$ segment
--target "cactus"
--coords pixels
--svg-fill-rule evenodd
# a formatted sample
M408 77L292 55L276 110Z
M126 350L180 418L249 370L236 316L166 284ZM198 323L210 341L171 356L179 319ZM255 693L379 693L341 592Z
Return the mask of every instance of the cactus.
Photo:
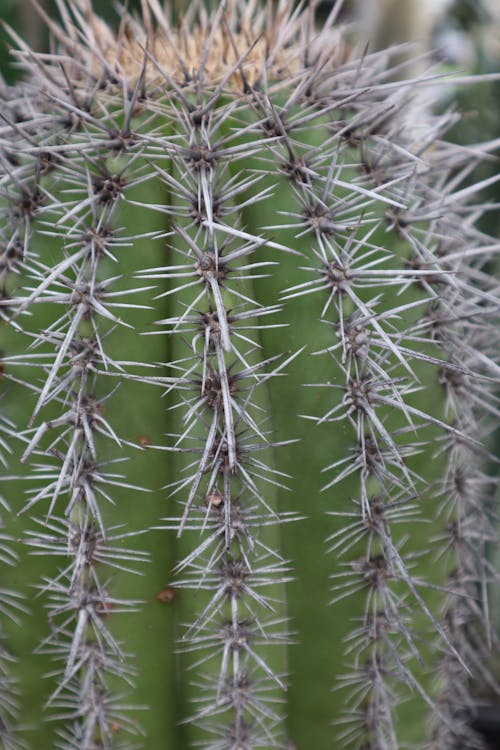
M500 244L475 226L490 206L479 195L496 177L465 185L474 169L499 143L454 146L443 139L456 115L431 115L425 92L435 72L405 80L398 50L366 53L337 25L338 4L319 28L311 7L227 0L210 13L197 1L175 22L157 0L143 0L141 19L123 11L115 33L94 13L89 0L58 1L59 23L40 12L53 38L50 54L35 53L11 30L25 79L17 88L3 87L0 162L2 378L1 449L5 456L2 515L19 561L7 580L27 598L16 616L22 627L4 624L20 694L22 726L1 714L0 749L24 746L88 750L136 747L249 750L277 747L398 750L411 744L442 749L484 747L470 722L482 688L500 690L493 658L498 640L488 609L489 587L498 580L487 550L495 542L494 463L487 444L499 413L494 389L498 379L498 284L490 270ZM2 695L11 688L0 672Z

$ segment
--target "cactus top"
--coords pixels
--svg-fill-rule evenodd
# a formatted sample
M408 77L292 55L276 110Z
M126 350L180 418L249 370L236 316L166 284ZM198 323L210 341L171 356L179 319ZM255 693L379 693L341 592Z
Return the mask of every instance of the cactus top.
M144 76L148 83L155 82L175 86L230 84L238 88L285 79L289 82L302 70L316 64L327 48L331 57L335 46L332 29L333 18L319 31L313 26L313 8L300 12L287 0L277 3L267 2L266 7L254 1L223 0L214 12L209 14L200 0L190 3L182 19L173 24L157 0L142 0L142 21L126 16L116 33L94 13L90 0L79 0L69 4L73 17L65 7L62 25L57 25L40 10L55 39L60 45L59 53L68 57L73 82L87 83L89 74L101 83L134 80Z

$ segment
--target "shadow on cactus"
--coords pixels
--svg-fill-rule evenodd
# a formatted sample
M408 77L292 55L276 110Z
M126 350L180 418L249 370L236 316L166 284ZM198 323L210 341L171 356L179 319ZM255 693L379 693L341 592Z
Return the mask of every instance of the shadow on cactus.
M488 591L497 578L485 550L495 539L494 479L486 474L489 435L498 420L498 282L486 271L500 244L474 227L486 209L477 196L484 184L461 184L495 144L462 148L442 140L451 118L431 116L422 78L396 82L391 52L363 53L336 23L337 5L319 29L312 9L229 0L209 14L196 2L176 24L155 0L143 0L142 20L123 13L116 33L95 16L88 1L61 3L59 24L45 17L53 39L51 54L32 53L12 31L25 82L2 90L1 173L2 485L6 547L0 547L0 563L18 562L5 571L10 600L23 608L0 607L2 621L0 747L10 750L26 746L87 750L134 747L233 750L280 747L396 750L413 744L428 748L482 748L482 740L470 729L480 683L498 694L497 637L488 613Z

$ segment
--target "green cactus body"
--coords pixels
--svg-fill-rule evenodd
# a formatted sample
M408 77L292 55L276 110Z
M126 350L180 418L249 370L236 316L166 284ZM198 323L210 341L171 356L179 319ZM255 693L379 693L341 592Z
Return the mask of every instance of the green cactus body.
M321 31L315 27L313 11L295 11L290 3L223 2L211 16L194 3L179 26L171 25L156 0L146 0L142 22L124 15L117 37L96 17L87 2L61 4L62 26L50 25L58 51L46 57L20 49L28 75L23 89L5 92L1 150L3 432L9 451L3 518L19 543L20 562L8 580L26 595L33 584L41 589L22 628L5 625L23 697L22 727L7 726L1 750L15 749L18 741L77 750L137 747L230 750L279 747L396 750L411 741L430 748L481 747L467 723L473 676L497 684L487 661L496 640L488 616L487 589L495 576L484 551L493 538L492 480L482 473L483 444L497 412L491 389L500 369L495 359L496 282L486 270L499 245L473 226L484 209L475 197L482 185L461 186L488 147L461 150L440 141L449 121L430 116L410 83L394 82L388 53L360 56L335 27L335 9ZM422 714L434 716L434 729L427 733Z

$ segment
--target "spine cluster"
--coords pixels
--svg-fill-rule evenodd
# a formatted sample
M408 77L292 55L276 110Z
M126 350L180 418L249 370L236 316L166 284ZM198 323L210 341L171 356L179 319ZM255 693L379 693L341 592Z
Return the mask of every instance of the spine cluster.
M49 705L62 726L59 741L62 748L86 750L115 747L114 731L137 731L122 697L110 686L118 679L131 685L131 668L108 624L111 613L130 612L137 603L114 596L109 587L112 570L132 571L146 556L128 546L129 530L109 525L103 505L119 504L124 490L138 493L142 488L133 486L111 466L118 461L109 444L122 448L126 442L119 437L106 417L107 404L117 389L116 375L124 372L126 364L106 354L106 340L113 328L125 325L117 309L136 307L133 303L119 300L125 292L113 289L123 273L110 274L128 245L115 237L117 207L127 180L124 169L119 169L120 155L111 115L96 120L90 115L91 103L82 104L71 86L57 106L30 112L16 125L6 118L14 131L14 145L6 140L4 147L5 169L8 175L2 197L10 238L4 254L13 264L12 247L25 273L24 287L4 296L2 311L12 312L8 322L15 333L14 353L4 358L10 379L28 389L23 398L32 405L31 426L20 434L25 446L20 462L29 465L28 501L17 511L36 515L37 529L27 531L27 545L44 561L53 556L63 561L54 573L48 573L38 587L45 597L49 631L37 649L58 664ZM125 107L133 105L133 93L126 93ZM127 290L127 297L139 290ZM48 75L45 86L53 83Z
M452 201L453 210L448 223L441 222L444 237L439 246L441 262L450 279L439 284L439 298L428 308L421 328L442 348L448 362L438 370L438 379L445 395L447 419L459 432L445 435L439 450L446 458L446 472L437 493L437 517L444 529L442 534L433 537L434 559L446 559L451 595L446 602L442 613L449 640L470 672L467 680L460 671L458 661L445 652L441 664L443 689L439 707L447 721L435 724L429 746L450 749L459 746L472 750L484 747L484 740L473 728L473 722L485 696L500 694L499 678L491 664L491 654L498 651L498 635L491 620L489 608L490 589L498 584L498 573L489 557L497 542L495 499L497 481L494 470L497 459L488 449L499 415L495 386L498 381L497 282L484 271L499 247L471 224L476 209L464 202L481 187L481 183L447 195L445 200ZM459 158L459 174L467 173L471 167L469 155ZM465 225L466 232L452 231L453 218Z
M10 581L12 569L20 565L20 557L13 534L9 533L12 508L3 497L8 493L10 476L9 469L15 453L18 431L12 417L7 415L9 401L13 396L8 362L11 339L7 333L10 326L18 333L20 327L14 322L15 305L12 300L16 286L16 280L25 269L23 259L29 228L22 222L24 193L18 194L19 199L12 204L5 206L5 197L12 197L9 188L12 175L15 171L15 160L2 148L0 190L3 197L1 215L2 230L0 236L0 328L2 335L2 348L0 352L0 458L2 484L0 498L0 729L0 747L4 750L24 750L26 746L21 735L19 722L20 706L19 686L15 673L17 659L9 639L12 628L19 628L29 611L23 602L23 595ZM15 92L2 85L1 91L4 108L4 116L8 121L12 118L21 119L22 97L17 98ZM13 152L18 139L8 126L3 126L1 138L9 141Z
M436 747L456 747L457 738L474 737L469 747L482 747L481 740L469 727L476 706L466 668L496 695L499 681L487 664L492 635L488 610L488 586L499 580L488 558L487 545L494 542L494 478L484 472L485 443L498 407L490 385L498 378L496 281L484 271L500 247L474 227L478 207L470 202L489 181L464 187L463 183L488 147L471 154L433 146L450 121L428 120L426 136L420 135L415 120L411 132L400 132L392 122L392 112L408 109L407 118L417 118L404 89L394 89L382 71L377 83L378 56L371 56L349 81L348 68L332 80L328 74L307 77L303 85L310 103L296 116L293 105L302 98L300 88L280 107L264 96L258 100L271 132L280 136L268 147L291 184L295 209L286 212L290 222L280 227L296 231L297 245L310 263L303 269L306 279L284 291L282 300L321 295L320 321L331 331L332 344L314 354L329 358L332 379L310 386L324 389L325 412L307 418L329 426L333 460L323 471L334 472L322 489L331 494L336 529L328 540L341 566L333 576L333 605L354 594L364 593L363 613L348 640L347 652L354 664L342 681L348 690L348 727L341 735L347 743L379 750L399 748L397 721L399 703L408 693L416 695L434 712L439 738ZM432 686L415 671L415 659L420 660L419 610L439 639L448 698L436 703ZM415 560L427 555L450 572L446 617L428 602L434 583L414 572ZM446 540L433 537L412 550L410 525L434 515L446 523ZM352 94L355 105L339 120L344 84ZM321 147L311 147L311 131L318 124ZM335 115L325 129L321 117L335 104ZM340 450L336 433L352 436ZM369 70L370 88L363 89L365 71ZM445 408L431 409L445 394ZM439 482L439 466L447 478ZM427 394L419 403L413 394ZM355 504L345 507L349 494Z
M262 358L257 334L264 327L279 324L266 321L280 309L275 305L266 306L254 300L252 283L276 263L263 259L269 242L248 232L241 224L241 213L247 203L266 200L270 190L259 190L260 176L246 173L240 165L262 147L260 141L224 126L227 119L239 117L239 110L225 100L222 88L188 98L180 93L175 113L168 108L165 119L176 119L175 135L157 139L151 157L156 175L171 202L143 208L165 212L171 223L171 264L139 273L142 280L166 279L169 310L178 312L157 322L170 342L169 376L151 381L166 385L177 426L164 450L178 456L176 476L169 489L181 504L181 519L167 518L167 526L193 541L176 567L175 588L207 592L201 610L189 613L193 619L182 636L180 650L192 653L191 664L197 667L196 683L202 691L192 721L208 733L207 748L277 746L281 740L280 714L274 706L277 690L285 688L283 648L288 639L282 597L291 570L279 551L276 526L290 517L277 511L274 488L282 485L283 478L269 463L272 449L278 445L272 439L263 384L282 373L290 358L283 355Z
M500 246L475 227L484 209L478 197L487 182L465 185L475 166L495 144L461 150L440 140L453 118L419 114L410 82L395 81L402 71L385 52L360 55L334 31L337 5L318 34L311 11L302 14L285 0L261 10L253 2L222 2L211 16L195 2L184 26L171 27L157 0L143 1L143 24L125 14L116 38L87 4L60 2L64 30L47 19L61 52L36 56L19 42L31 84L16 97L4 91L5 113L0 131L0 315L9 348L2 360L9 389L24 403L14 421L21 424L19 463L26 465L27 501L12 508L33 522L25 541L45 567L38 587L47 607L46 633L36 652L53 661L51 705L63 750L125 750L138 726L122 690L141 685L114 629L115 613L135 611L140 602L116 593L116 580L150 558L138 549L129 518L162 482L155 474L133 481L141 455L160 455L169 474L161 497L179 510L154 523L175 550L178 561L168 584L181 624L176 664L182 667L187 743L213 750L253 750L286 745L282 701L289 682L286 647L291 641L284 590L294 573L282 549L283 523L300 520L304 548L317 557L319 542L307 543L307 520L281 506L296 479L276 468L301 431L277 433L272 414L282 409L315 424L294 471L317 474L302 502L305 516L326 507L333 527L326 543L334 558L332 610L352 600L344 649L346 669L339 682L347 706L339 740L362 750L400 750L402 709L408 700L430 709L435 721L428 748L481 750L480 738L470 729L476 679L498 694L498 678L487 663L495 638L488 607L488 587L499 578L488 559L488 545L495 541L494 488L486 445L499 413L494 387L498 379L498 284L489 271ZM0 649L0 694L7 709L0 713L0 749L18 750L13 731L8 652ZM305 397L286 388L288 365L302 369L304 392L314 393L315 413L300 409ZM161 441L143 436L142 398L154 404ZM0 459L3 464L15 432L10 417L0 417ZM8 539L0 536L0 563L16 561ZM424 672L440 658L439 686ZM329 455L326 467L316 462L316 447Z

